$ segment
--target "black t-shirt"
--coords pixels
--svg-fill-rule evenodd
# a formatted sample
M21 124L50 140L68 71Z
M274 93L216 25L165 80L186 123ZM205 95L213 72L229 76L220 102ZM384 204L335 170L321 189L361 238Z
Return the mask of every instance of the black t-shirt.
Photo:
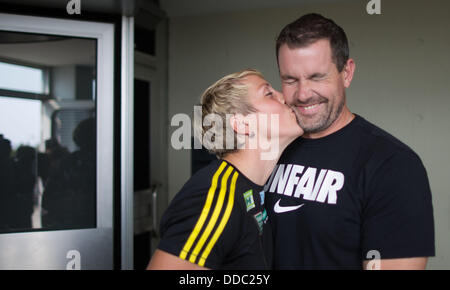
M315 139L298 138L286 149L265 187L266 193L266 206L274 235L274 269L362 269L362 261L376 257L382 259L434 256L434 227L431 194L426 171L419 157L407 146L386 132L357 115L354 120L342 129L323 138Z
M214 160L210 164L193 175L174 198L163 216L160 229L161 235L161 240L158 248L190 262L212 269L270 269L272 260L272 235L267 214L264 208L264 196L263 187L253 183L228 162L221 160Z

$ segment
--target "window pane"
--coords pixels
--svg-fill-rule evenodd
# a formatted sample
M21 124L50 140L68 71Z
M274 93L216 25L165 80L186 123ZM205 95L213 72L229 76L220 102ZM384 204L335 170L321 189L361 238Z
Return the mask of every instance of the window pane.
M95 228L97 224L97 213L96 112L95 92L96 60L96 40L66 37L48 38L41 35L14 33L14 41L3 41L8 38L0 30L0 59L5 61L0 62L0 119L0 234L40 230L53 230ZM37 100L24 93L50 94L52 99ZM35 64L36 67L7 63L11 59L20 64ZM47 72L51 77L46 84L46 76Z
M41 120L41 101L34 100L0 97L0 133L5 138L11 141L11 145L13 149L17 149L21 145L36 147L40 144Z
M76 151L79 147L73 138L73 134L76 128L80 122L86 119L94 117L94 109L65 109L56 111L54 115L52 120L53 136L54 139L59 140L60 143L71 152ZM90 137L95 139L95 135Z
M44 93L43 74L43 70L41 69L25 66L0 62L0 75L2 76L0 79L0 88L4 89L34 93Z
M8 231L12 229L21 230L27 229L33 227L32 218L33 210L36 198L35 190L38 185L37 178L38 155L37 148L40 143L41 136L41 112L42 106L41 101L4 97L0 97L0 231Z

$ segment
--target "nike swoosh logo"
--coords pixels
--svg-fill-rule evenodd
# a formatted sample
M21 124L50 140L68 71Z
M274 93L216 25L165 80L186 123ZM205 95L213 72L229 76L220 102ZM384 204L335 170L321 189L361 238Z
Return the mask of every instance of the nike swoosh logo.
M275 205L274 207L274 211L277 213L282 213L296 210L304 205L305 204L301 204L296 206L280 206L279 202L280 204L281 199L279 199Z

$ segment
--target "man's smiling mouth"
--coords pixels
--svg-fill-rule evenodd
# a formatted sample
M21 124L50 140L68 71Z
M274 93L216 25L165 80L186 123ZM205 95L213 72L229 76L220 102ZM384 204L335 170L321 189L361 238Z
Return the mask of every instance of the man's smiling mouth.
M302 107L306 110L309 110L314 108L318 106L320 103L319 104L309 105L311 106Z
M319 112L320 109L321 111L321 105L325 104L325 102L319 102L319 103L304 105L297 105L296 107L299 114L304 115L314 115Z

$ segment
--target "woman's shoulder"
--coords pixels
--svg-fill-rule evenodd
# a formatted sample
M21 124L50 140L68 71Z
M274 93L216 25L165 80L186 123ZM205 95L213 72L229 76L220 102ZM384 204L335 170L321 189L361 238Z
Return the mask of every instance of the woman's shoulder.
M208 204L214 205L217 201L221 204L227 204L229 200L233 199L234 204L238 199L239 196L243 195L243 190L252 185L247 182L246 177L241 174L233 165L226 161L220 159L213 161L209 164L195 173L184 185L181 190L177 193L172 202L173 207L177 204L179 208L184 208L188 205L195 208L194 204L201 206Z

